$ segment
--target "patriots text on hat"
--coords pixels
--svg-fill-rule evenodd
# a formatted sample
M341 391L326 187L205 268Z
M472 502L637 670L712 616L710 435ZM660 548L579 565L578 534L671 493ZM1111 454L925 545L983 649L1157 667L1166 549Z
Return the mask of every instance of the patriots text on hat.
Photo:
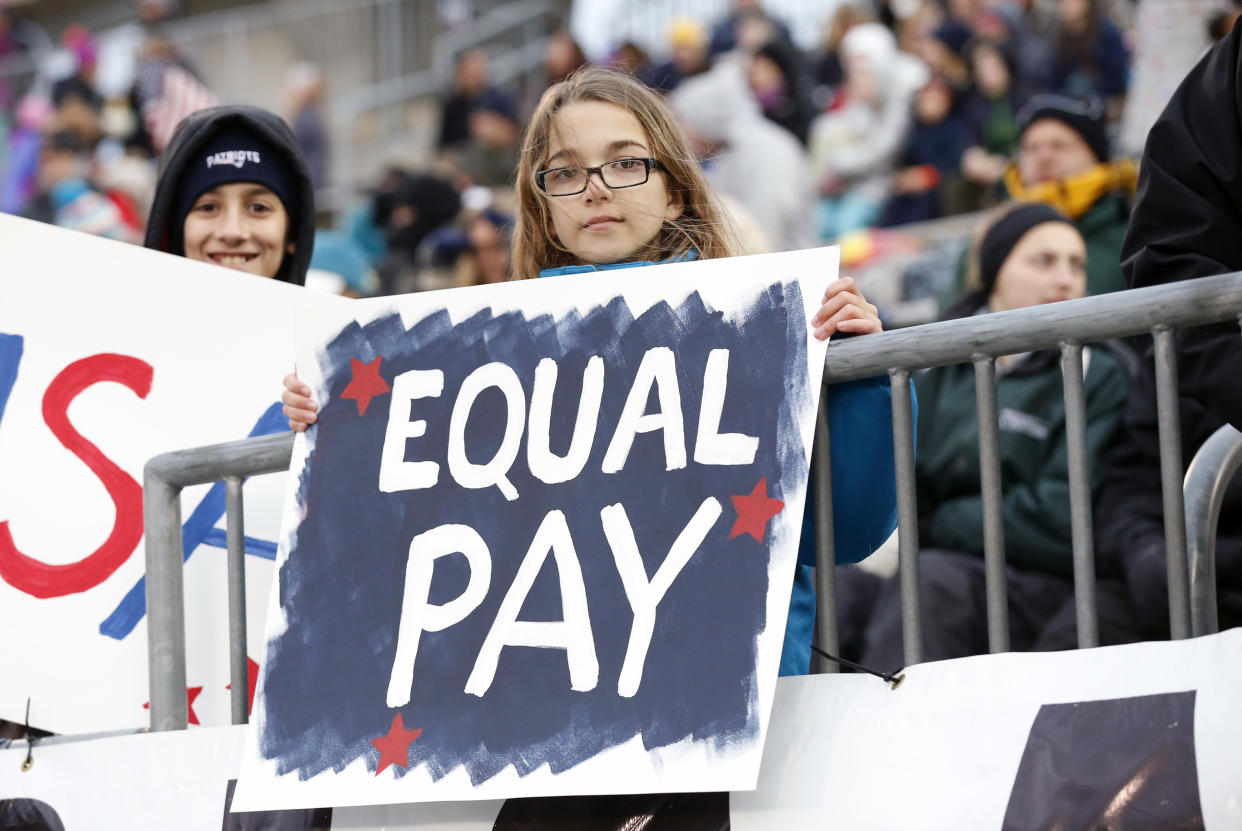
M239 169L249 162L256 164L261 164L260 152L251 150L231 150L214 153L206 157L206 166L210 168L220 165L231 165Z

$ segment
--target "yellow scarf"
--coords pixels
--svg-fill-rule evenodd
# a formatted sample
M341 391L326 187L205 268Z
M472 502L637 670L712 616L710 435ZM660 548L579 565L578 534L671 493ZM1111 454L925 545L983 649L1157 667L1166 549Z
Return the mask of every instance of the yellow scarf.
M1106 193L1122 190L1133 196L1137 182L1137 168L1130 158L1110 163L1101 163L1078 174L1060 180L1024 187L1020 181L1017 165L1011 163L1004 175L1004 182L1010 196L1017 201L1046 203L1058 209L1075 221L1093 206L1098 199Z

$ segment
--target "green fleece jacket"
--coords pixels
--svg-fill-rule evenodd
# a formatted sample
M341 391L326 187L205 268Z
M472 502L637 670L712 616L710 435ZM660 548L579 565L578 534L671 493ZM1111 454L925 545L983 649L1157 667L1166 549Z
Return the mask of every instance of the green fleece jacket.
M1126 195L1114 192L1103 196L1075 221L1075 225L1083 236L1087 251L1087 294L1096 295L1127 289L1127 285L1120 267L1120 253L1127 228L1129 213L1129 201Z
M1024 356L1009 372L998 373L997 390L1005 549L1008 562L1016 567L1069 576L1073 574L1067 450L1065 443L1065 411L1058 351L1043 351ZM917 426L919 452L916 466L921 546L983 555L983 518L973 365L961 364L927 370L914 378L920 403ZM1129 375L1120 360L1105 346L1084 347L1088 461L1094 493L1104 452L1118 431L1129 386Z

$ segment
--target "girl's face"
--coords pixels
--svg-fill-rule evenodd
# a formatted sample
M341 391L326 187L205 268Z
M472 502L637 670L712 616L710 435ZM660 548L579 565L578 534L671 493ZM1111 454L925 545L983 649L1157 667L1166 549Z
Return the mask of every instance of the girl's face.
M289 218L283 203L270 189L256 183L241 182L217 186L200 195L187 215L183 227L184 250L186 258L212 263L259 276L275 277L286 253L292 253L295 244L288 240Z
M546 196L556 238L582 264L611 263L632 259L641 252L656 257L659 252L642 252L658 235L664 221L679 218L683 209L682 200L668 191L665 173L653 168L645 184L619 189L607 188L598 173L590 174L586 188L582 193L566 196ZM635 116L620 106L600 101L580 101L563 107L555 117L549 138L549 155L540 168L593 167L621 159L653 157L651 145Z
M991 311L1003 311L1082 297L1086 287L1086 249L1082 236L1076 229L1062 222L1048 222L1036 226L1021 237L1001 266L989 303Z

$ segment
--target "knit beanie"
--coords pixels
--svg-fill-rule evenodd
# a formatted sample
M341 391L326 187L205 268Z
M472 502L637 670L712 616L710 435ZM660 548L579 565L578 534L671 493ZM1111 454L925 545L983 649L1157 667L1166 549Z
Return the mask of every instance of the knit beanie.
M179 242L186 217L200 195L217 186L241 182L252 182L270 189L281 201L289 217L291 233L300 215L298 180L295 169L286 152L255 132L234 129L221 131L195 152L183 171L173 203L175 214L169 230Z
M1108 138L1106 132L1102 102L1098 99L1081 100L1055 94L1040 94L1031 97L1022 107L1016 118L1021 134L1025 132L1035 122L1046 119L1054 119L1063 123L1081 136L1099 162L1107 162L1110 157Z
M984 296L990 295L994 288L1001 268L1013 249L1024 236L1035 227L1050 222L1059 222L1074 226L1065 215L1044 203L1023 203L1002 216L985 234L979 246L978 259L981 290Z

